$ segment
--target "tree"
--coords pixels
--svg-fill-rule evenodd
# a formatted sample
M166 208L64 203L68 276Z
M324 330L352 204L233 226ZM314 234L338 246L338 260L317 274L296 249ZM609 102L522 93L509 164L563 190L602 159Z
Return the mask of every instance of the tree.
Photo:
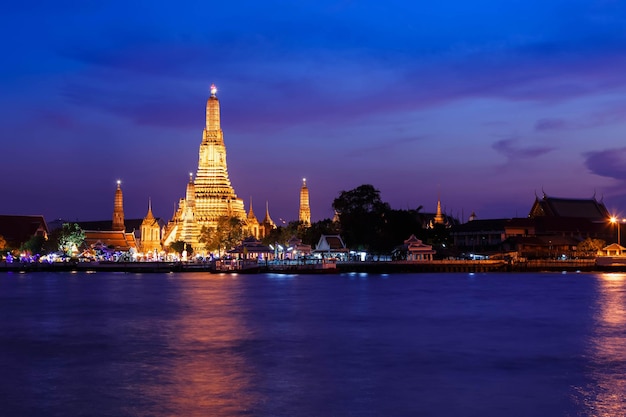
M20 250L24 252L27 252L33 255L40 254L44 253L44 247L47 240L41 234L33 236L26 242L21 245Z
M58 249L70 255L80 247L84 242L85 238L85 234L78 224L74 223L64 223L58 237Z
M598 252L604 248L605 244L605 240L597 239L587 238L580 242L577 246L577 250L582 256L595 257Z
M374 252L384 254L392 252L394 248L400 245L412 234L421 238L424 232L423 225L423 216L420 212L421 206L416 209L406 210L399 210L389 209L385 214L385 220L381 235L378 240L372 243Z
M322 235L336 234L340 233L340 226L336 223L329 219L325 219L317 222L311 223L310 227L305 228L301 236L299 236L305 244L310 244L308 245L314 246L318 243L321 236Z
M7 243L5 239L1 234L0 237L0 250L4 250L7 246Z
M184 241L180 240L172 242L169 246L169 249L174 252L180 255L182 255L182 253L185 249L187 245L188 244Z
M210 252L217 251L220 256L223 248L224 252L234 247L242 241L244 237L243 228L244 224L242 220L237 217L222 216L217 219L217 226L211 227L203 226L200 233L199 241L204 244L205 249Z
M338 198L333 201L333 208L339 215L341 233L346 245L352 248L365 250L374 249L378 241L382 236L382 232L386 220L384 214L390 210L389 205L381 200L379 191L369 184L364 184L352 190L341 192Z

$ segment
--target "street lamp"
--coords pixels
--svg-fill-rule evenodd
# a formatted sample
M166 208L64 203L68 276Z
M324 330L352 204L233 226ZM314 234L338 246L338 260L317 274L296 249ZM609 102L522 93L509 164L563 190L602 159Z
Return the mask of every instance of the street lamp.
M620 220L613 216L613 217L610 218L610 222L615 225L616 225L617 229L617 242L621 247L620 232Z

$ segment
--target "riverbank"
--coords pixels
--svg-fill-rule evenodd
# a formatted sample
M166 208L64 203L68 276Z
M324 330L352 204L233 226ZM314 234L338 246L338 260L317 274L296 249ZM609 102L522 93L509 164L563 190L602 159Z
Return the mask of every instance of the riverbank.
M492 272L614 272L626 272L626 263L599 263L592 259L584 260L537 260L513 263L500 260L442 260L423 262L384 261L364 262L339 262L333 270L291 267L280 269L273 268L269 265L259 264L257 268L252 268L244 270L230 270L225 272L247 273L268 272L298 274L296 273L410 273L457 272L479 273ZM12 263L0 262L0 272L20 272L89 271L96 272L101 271L135 273L194 272L224 273L225 271L216 270L214 263L176 262L68 262L46 263Z

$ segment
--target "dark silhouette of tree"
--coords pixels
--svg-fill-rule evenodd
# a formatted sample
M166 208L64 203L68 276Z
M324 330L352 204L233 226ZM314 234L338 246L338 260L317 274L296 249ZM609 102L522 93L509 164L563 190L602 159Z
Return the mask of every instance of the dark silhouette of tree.
M236 217L223 216L217 219L217 225L214 227L203 226L200 233L199 241L204 244L205 249L210 252L217 251L220 257L223 250L225 252L240 244L244 237L243 228L244 224L240 219Z
M20 248L21 251L27 252L31 254L31 255L35 255L39 254L40 255L44 253L44 246L47 240L43 237L45 236L37 235L31 237L28 241L23 243Z
M332 205L334 210L338 213L342 238L348 247L359 250L374 250L378 251L386 221L385 214L390 210L389 205L381 200L379 191L369 184L364 184L352 190L346 191L342 191L339 196L334 200Z
M182 255L182 253L187 245L185 241L179 240L171 243L169 246L170 251L172 251L180 255Z
M319 241L321 235L325 235L340 234L340 225L334 222L330 219L325 219L317 222L311 223L310 227L305 227L300 236L297 236L304 242L302 243L310 245L314 248Z

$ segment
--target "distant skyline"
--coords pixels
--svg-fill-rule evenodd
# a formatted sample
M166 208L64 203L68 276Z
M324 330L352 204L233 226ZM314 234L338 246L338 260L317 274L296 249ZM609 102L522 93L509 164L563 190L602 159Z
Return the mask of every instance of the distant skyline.
M248 210L251 197L256 215L262 219L267 200L274 222L297 220L302 177L308 180L312 222L332 217L332 201L342 192L368 183L380 190L382 199L398 210L422 207L424 212L434 212L439 196L445 213L466 220L473 211L479 219L527 216L535 196L602 199L610 212L626 217L626 4L618 1L478 1L408 2L404 1L228 2L73 2L62 0L55 2L17 3L4 6L0 34L6 39L0 71L0 128L3 184L0 214L43 214L48 222L58 218L87 221L112 218L116 180L122 180L126 218L143 218L151 198L154 215L169 220L183 195L190 171L195 174L210 84L217 85L231 183Z

